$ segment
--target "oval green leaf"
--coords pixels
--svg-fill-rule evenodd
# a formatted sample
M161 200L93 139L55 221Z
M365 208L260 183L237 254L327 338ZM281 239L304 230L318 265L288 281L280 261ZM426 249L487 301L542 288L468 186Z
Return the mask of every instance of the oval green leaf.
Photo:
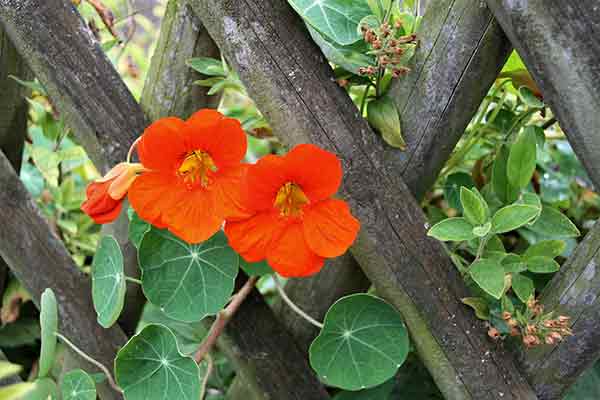
M61 385L62 399L65 400L96 400L96 388L94 380L84 371L80 369L75 369L64 375Z
M484 298L476 297L466 297L461 299L462 303L469 306L474 310L476 317L482 320L490 320L490 312L489 307L487 302Z
M525 128L510 148L507 166L507 176L511 185L520 189L524 188L528 185L530 181L536 166L536 136L535 129L531 128Z
M546 237L559 238L579 237L580 231L570 219L557 209L547 206L543 206L541 213L536 222L527 228Z
M489 215L489 209L487 204L481 195L478 193L476 188L470 190L465 187L462 187L460 193L460 199L463 210L464 217L473 225L482 225L487 222Z
M552 258L544 256L535 256L525 260L528 270L535 273L554 273L560 269L560 265Z
M512 288L514 292L520 300L525 304L532 295L533 295L534 291L534 284L533 280L528 277L518 273L514 273L512 276Z
M436 224L428 231L427 235L435 238L441 241L462 241L474 239L476 236L473 232L473 227L465 218L459 217L454 217L443 220Z
M380 385L392 377L405 360L409 349L409 340L405 326L399 314L391 305L376 297L366 294L355 294L340 299L330 308L325 317L324 326L319 335L310 346L310 364L322 381L329 385L348 390L360 390Z
M150 324L129 340L124 347L120 349L115 360L115 375L118 385L123 389L125 400L198 400L200 395L200 382L198 366L192 358L184 356L179 350L175 336L169 329L162 325Z
M382 137L387 144L391 146L402 150L406 149L406 144L403 138L401 128L400 116L394 101L388 96L384 96L368 103L367 108L367 118L372 127L381 133Z
M518 199L519 189L510 184L507 175L507 167L509 155L509 148L505 145L500 148L497 154L492 169L492 188L497 197L505 204L513 202Z
M153 228L143 237L139 251L139 261L142 272L142 288L149 301L158 306L170 317L185 322L199 321L208 315L213 315L223 308L233 293L234 281L239 269L239 257L229 246L223 232L218 232L208 240L199 244L188 244L165 230Z
M477 285L487 293L499 300L503 295L505 283L504 276L505 276L504 269L496 260L482 259L481 260L474 262L469 269L470 275Z
M94 307L96 311L98 323L105 328L112 326L118 318L123 308L125 299L126 289L126 285L123 262L123 258L119 244L113 236L104 236L101 240L92 264L92 295Z
M532 220L538 215L539 209L533 206L522 204L513 204L504 207L497 211L492 218L492 231L495 233L502 233L512 231L526 224Z
M40 304L41 347L39 362L39 368L38 377L42 378L48 375L54 362L57 340L56 335L58 328L58 311L56 298L52 289L48 288L42 294Z
M562 240L543 240L528 247L523 256L526 259L537 256L544 256L554 258L562 254L566 247L566 243Z

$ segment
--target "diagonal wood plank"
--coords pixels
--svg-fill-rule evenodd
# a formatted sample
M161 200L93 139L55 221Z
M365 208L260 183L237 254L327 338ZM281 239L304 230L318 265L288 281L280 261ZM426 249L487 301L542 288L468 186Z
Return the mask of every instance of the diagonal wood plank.
M194 9L231 64L235 67L253 99L278 133L290 144L311 141L337 153L344 164L345 178L341 191L363 224L362 231L352 251L379 293L398 308L404 315L412 334L413 342L418 349L430 346L437 348L441 368L431 371L438 379L455 379L454 391L445 393L448 398L504 399L513 398L535 398L533 392L521 378L510 358L491 349L482 327L457 299L466 295L466 288L440 244L427 238L425 217L407 187L394 169L380 157L384 148L382 142L370 129L344 91L335 84L329 67L308 36L302 23L284 1L230 1L193 0Z

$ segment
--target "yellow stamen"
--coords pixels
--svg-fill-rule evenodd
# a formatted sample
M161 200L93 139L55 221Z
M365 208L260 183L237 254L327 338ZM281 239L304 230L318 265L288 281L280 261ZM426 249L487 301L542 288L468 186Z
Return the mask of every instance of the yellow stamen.
M216 172L217 168L214 162L208 153L196 150L189 153L182 162L177 172L180 177L189 185L194 185L197 181L203 187L207 187L210 182L210 175L212 172Z
M299 186L293 183L289 182L280 187L275 199L274 206L280 209L281 215L286 216L299 216L302 212L302 207L310 202L308 198Z

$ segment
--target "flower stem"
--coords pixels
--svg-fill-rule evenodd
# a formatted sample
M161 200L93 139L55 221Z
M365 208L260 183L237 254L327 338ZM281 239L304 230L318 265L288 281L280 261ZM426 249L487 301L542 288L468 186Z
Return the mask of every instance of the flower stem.
M122 389L117 385L112 376L108 368L90 356L80 349L63 335L55 331L55 336L58 338L68 346L76 353L84 359L99 368L106 376L109 384L116 392L123 393Z
M222 333L227 324L253 289L259 277L250 277L239 291L233 296L231 301L226 308L222 310L217 314L216 318L211 327L208 334L201 344L198 350L195 354L194 358L197 363L201 362L215 345L219 337Z
M212 373L214 366L214 362L209 352L205 356L207 363L207 369L204 377L203 378L201 387L200 400L203 400L205 396L209 378Z
M302 310L294 303L289 298L283 289L283 287L279 279L275 273L273 277L276 287L282 299L290 308L304 319L313 325L321 329L323 328L324 324L318 321L310 316Z
M127 157L127 163L130 163L133 151L134 150L141 139L141 136L140 136L133 142L128 152Z
M125 280L127 281L141 285L142 285L142 281L138 279L132 277L126 276L125 275Z

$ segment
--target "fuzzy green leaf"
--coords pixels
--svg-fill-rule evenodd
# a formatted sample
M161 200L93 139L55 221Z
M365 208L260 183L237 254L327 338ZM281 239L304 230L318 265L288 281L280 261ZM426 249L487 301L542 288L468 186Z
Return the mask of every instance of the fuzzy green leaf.
M482 196L478 193L476 188L470 190L465 187L462 187L460 193L460 199L463 210L463 213L466 219L473 225L482 225L486 223L489 217L489 208Z
M535 223L528 227L528 229L546 236L554 238L562 238L579 237L580 232L570 219L558 210L548 206L543 206L540 216Z
M560 265L552 258L544 256L535 256L525 260L528 270L535 273L554 273L560 269Z
M539 209L533 206L521 204L513 204L504 207L497 211L492 218L492 231L495 233L502 233L512 231L526 224L532 220L537 216Z
M508 180L512 186L521 189L526 187L531 180L536 164L536 135L534 129L526 128L517 138L510 148L510 152L507 164L507 174Z
M482 259L481 260L474 262L469 269L470 275L477 285L487 293L496 299L500 299L504 291L505 282L504 277L505 276L504 269L496 260Z
M473 232L473 227L465 218L459 217L454 217L443 220L431 227L427 234L427 235L435 238L441 241L467 241L475 238L476 236Z
M393 147L398 148L402 150L406 149L406 144L403 138L401 128L400 116L393 100L389 96L384 96L380 98L369 102L367 106L367 118L369 122L377 131L381 133L382 137L386 143Z
M512 276L512 288L515 293L520 300L525 304L534 292L534 285L533 280L528 277L518 273L514 273Z
M95 311L96 310L98 323L105 328L112 326L117 320L123 308L125 299L126 289L126 284L124 272L123 257L119 244L113 236L104 236L101 240L92 264L92 297Z

